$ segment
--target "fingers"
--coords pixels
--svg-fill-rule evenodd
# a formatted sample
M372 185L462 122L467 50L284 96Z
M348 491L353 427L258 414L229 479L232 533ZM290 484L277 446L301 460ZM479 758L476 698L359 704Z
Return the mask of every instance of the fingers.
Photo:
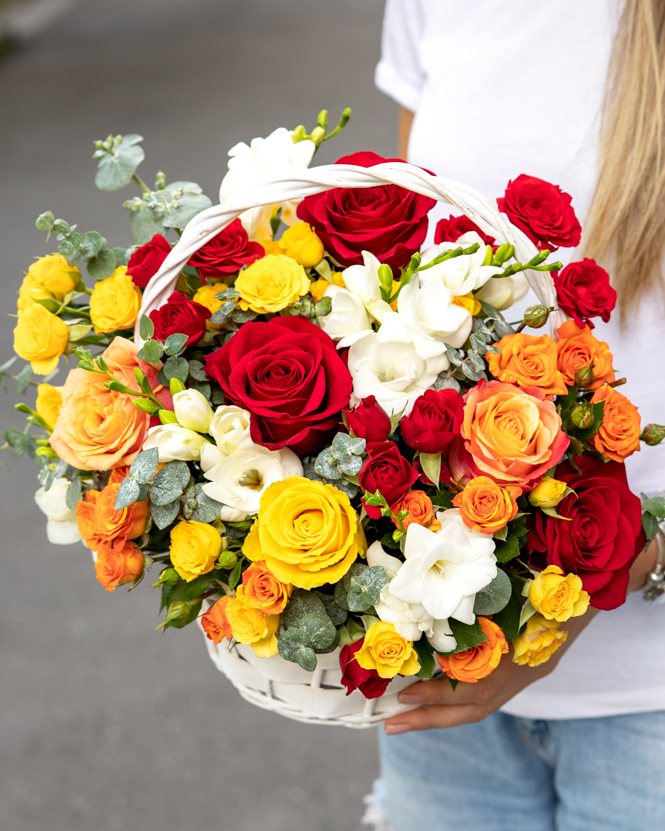
M474 704L460 704L458 705L436 705L424 707L394 716L385 722L385 731L387 735L395 735L413 731L447 728L480 721L489 715L490 711L484 705Z
M458 684L455 691L445 678L441 677L434 680L420 682L407 688L399 694L398 699L401 704L430 706L435 705L455 705L479 703L485 703L493 693L494 684L487 679L474 684L464 683Z

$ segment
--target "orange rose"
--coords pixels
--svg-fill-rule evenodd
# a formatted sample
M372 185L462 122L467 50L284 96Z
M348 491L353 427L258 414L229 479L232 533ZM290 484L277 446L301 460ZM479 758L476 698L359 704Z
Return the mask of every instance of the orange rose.
M408 529L409 525L413 523L423 526L433 531L438 531L441 527L441 523L434 517L432 504L431 500L424 491L418 490L410 490L405 496L397 505L393 506L393 511L396 515L401 511L408 511L409 513L402 521L404 529ZM398 520L393 519L393 523L399 528Z
M92 490L86 491L85 500L78 503L76 512L79 530L87 547L94 551L101 546L108 546L118 550L122 549L128 540L138 537L144 532L148 514L147 501L136 502L121 510L115 510L114 505L120 483L109 484L103 491Z
M477 620L488 640L470 649L447 656L436 655L438 662L445 674L458 681L474 683L490 675L500 663L501 656L508 652L509 647L503 632L500 627L488 618L478 616Z
M509 485L505 487L501 487L488 477L480 476L471 480L453 499L453 505L459 509L461 517L467 526L477 531L487 534L492 534L502 529L508 522L514 518L518 510L516 500L522 493L522 489L518 487Z
M108 470L131 463L141 449L150 424L150 415L132 406L132 396L106 389L104 383L110 379L106 375L75 368L69 374L62 390L63 404L49 442L59 457L76 468L87 470ZM133 371L137 366L145 373L154 392L166 406L170 406L171 394L156 381L161 362L155 368L137 357L138 347L126 338L116 337L103 354L109 368L120 382L134 390L140 390Z
M224 637L230 641L232 637L232 633L230 625L227 618L226 609L229 603L233 601L233 595L226 595L216 602L200 619L201 625L208 638L212 640L214 644L219 644Z
M569 439L561 429L561 419L553 402L545 400L545 391L539 388L522 388L506 383L481 381L466 394L462 430L466 448L470 453L478 474L489 476L500 485L511 484L530 490L545 472L559 462L569 444Z
M113 591L118 585L133 582L142 574L144 567L144 559L142 551L127 541L123 546L117 549L105 544L100 545L97 551L97 558L95 564L97 579L107 591Z
M261 615L274 615L279 614L283 611L289 600L293 590L293 586L278 580L267 567L264 562L256 562L243 572L242 578L244 595L249 605L257 609Z
M615 377L612 365L613 357L607 344L596 339L591 333L591 328L587 324L581 330L571 319L557 329L559 339L557 346L557 364L567 386L573 386L576 370L592 366L594 374L594 381L588 388L594 390L603 384L613 382Z
M597 433L591 438L591 442L597 451L607 457L618 462L622 462L629 456L640 449L641 420L637 408L623 395L608 385L604 385L596 390L591 400L592 403L605 402L601 426Z
M519 333L506 335L494 345L499 349L501 354L487 353L486 358L490 371L494 377L501 381L518 385L522 387L540 387L549 395L566 393L566 388L562 374L557 370L557 345L547 334L537 337Z

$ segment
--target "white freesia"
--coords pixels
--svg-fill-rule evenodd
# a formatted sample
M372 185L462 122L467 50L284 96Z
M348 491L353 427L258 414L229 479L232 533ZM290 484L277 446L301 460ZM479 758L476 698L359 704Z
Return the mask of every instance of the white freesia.
M501 278L491 277L474 296L478 300L488 303L498 310L504 310L509 308L525 297L530 287L523 271L516 274Z
M291 476L302 476L303 470L301 462L297 455L287 448L273 451L261 446L253 444L239 449L205 472L205 477L211 481L203 485L204 493L224 505L221 514L221 519L227 521L239 521L258 512L262 494L272 484Z
M473 609L476 593L486 587L497 574L496 558L494 554L495 544L492 539L467 527L456 508L436 514L443 527L435 533L415 523L408 526L404 553L406 560L390 585L390 591L397 598L411 604L422 604L428 613L436 620L452 618L471 625L475 620Z
M346 348L373 331L370 318L360 297L344 288L332 284L326 291L324 296L330 297L332 305L330 314L319 318L322 328L333 340L337 341L337 349Z
M215 412L209 427L209 433L214 438L220 452L227 456L234 453L250 439L250 423L251 415L248 411L235 405L221 405Z
M149 429L147 437L143 445L143 450L157 448L159 462L164 463L176 460L189 461L195 461L199 459L201 450L206 441L200 434L177 424L164 424Z
M381 323L386 315L391 311L389 304L382 298L379 274L380 261L374 255L367 251L362 252L364 265L356 264L345 269L342 273L342 278L346 289L361 300L368 314L377 321Z
M422 265L426 265L441 254L459 247L467 248L477 242L480 247L474 254L464 255L444 261L418 273L421 284L432 281L440 282L454 295L465 295L480 288L493 276L502 272L500 267L482 265L485 259L487 247L476 232L466 232L455 242L444 242L427 249L422 255L421 261Z
M70 484L69 480L65 478L55 478L47 492L42 486L35 494L35 502L43 513L48 517L46 530L48 541L54 544L66 545L76 543L82 539L77 526L76 511L69 508L66 503L66 494Z
M228 171L222 181L220 189L220 203L228 203L247 196L249 192L264 181L276 179L288 179L307 170L316 148L312 140L304 140L294 144L291 133L284 128L278 128L265 138L255 137L248 146L244 141L237 144L229 151ZM279 205L269 205L250 209L239 216L251 239L272 239L270 220ZM282 220L289 226L297 221L296 208L301 200L293 200L282 203Z
M213 411L208 401L202 393L195 389L186 389L177 393L173 397L174 411L178 422L181 426L194 431L204 433L208 432L213 416Z
M419 357L412 343L380 342L377 333L371 333L352 345L348 355L348 368L353 380L353 391L350 405L355 406L364 398L373 394L377 401L389 415L401 413L410 414L416 399L426 390L433 387L438 374L449 367L449 361L444 354L425 360Z

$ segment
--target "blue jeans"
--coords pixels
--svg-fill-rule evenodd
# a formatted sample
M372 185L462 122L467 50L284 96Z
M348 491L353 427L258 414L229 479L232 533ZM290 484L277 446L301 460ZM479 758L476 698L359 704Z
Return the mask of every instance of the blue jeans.
M498 712L481 722L444 730L432 730L388 737L380 730L382 776L378 796L396 831L576 831L653 831L665 828L665 711L588 719L537 721L519 718Z

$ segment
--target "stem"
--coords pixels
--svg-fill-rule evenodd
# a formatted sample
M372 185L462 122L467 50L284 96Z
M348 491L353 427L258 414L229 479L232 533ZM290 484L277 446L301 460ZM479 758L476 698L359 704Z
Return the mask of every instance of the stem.
M627 383L627 379L625 377L617 380L608 384L609 387L615 388L623 385Z
M138 184L142 191L146 194L151 192L150 189L142 179L134 172L132 179Z

